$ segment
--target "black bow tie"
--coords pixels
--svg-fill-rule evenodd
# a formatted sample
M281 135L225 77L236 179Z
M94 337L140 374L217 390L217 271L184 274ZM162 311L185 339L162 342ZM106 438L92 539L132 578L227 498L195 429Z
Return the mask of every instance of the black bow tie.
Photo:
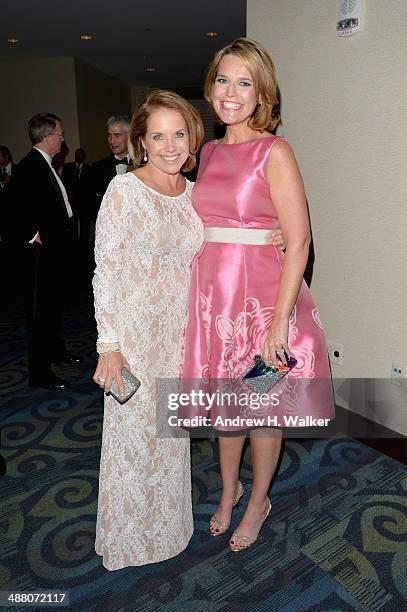
M116 166L122 164L126 165L127 167L129 164L127 158L124 158L120 160L116 159L116 163L115 164Z

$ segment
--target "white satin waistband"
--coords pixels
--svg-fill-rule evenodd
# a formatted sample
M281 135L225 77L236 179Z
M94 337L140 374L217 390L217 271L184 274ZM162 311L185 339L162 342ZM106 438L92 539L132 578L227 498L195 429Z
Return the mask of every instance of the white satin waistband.
M269 245L271 240L272 230L268 229L243 228L223 227L205 227L204 232L204 242L234 243L252 245Z

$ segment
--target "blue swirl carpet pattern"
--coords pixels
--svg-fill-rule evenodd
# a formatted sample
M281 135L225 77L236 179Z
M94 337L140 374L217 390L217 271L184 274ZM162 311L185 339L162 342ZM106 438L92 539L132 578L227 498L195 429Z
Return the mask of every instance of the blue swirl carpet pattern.
M8 462L8 473L0 479L0 588L19 591L64 590L70 593L69 611L189 611L279 612L320 611L407 611L407 476L405 466L351 439L287 441L278 475L272 489L273 510L255 546L239 554L229 552L227 545L229 534L213 539L206 530L220 493L216 442L196 439L192 442L195 533L188 548L176 558L153 565L130 568L111 573L104 569L93 549L103 411L101 393L90 379L95 362L93 319L73 310L66 331L70 350L80 353L85 361L80 368L63 371L73 384L69 392L53 393L26 387L25 330L22 314L2 319L0 333L4 351L1 360L1 407L2 451ZM251 489L250 451L246 451L242 468L242 481ZM233 515L232 527L237 525L248 499L248 490ZM19 607L30 611L36 607Z

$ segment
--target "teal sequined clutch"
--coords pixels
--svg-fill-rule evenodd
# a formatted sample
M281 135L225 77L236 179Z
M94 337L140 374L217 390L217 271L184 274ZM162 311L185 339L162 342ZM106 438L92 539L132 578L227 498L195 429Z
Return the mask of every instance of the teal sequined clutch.
M266 393L275 385L292 369L296 366L297 360L292 357L288 357L286 353L285 356L287 365L283 365L280 361L277 369L267 366L261 356L262 355L255 355L254 359L255 365L249 368L243 376L242 380L244 384L259 394Z

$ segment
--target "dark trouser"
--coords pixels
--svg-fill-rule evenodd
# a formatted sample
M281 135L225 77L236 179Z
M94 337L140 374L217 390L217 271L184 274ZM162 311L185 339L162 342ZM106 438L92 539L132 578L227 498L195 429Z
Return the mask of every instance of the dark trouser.
M77 268L79 280L83 287L87 287L91 291L91 281L95 267L94 258L94 223L89 216L82 215L80 218L80 235L78 252L80 264ZM93 231L90 230L93 225Z
M27 251L27 269L28 273L26 301L29 333L28 356L29 379L33 381L49 376L51 363L62 358L65 352L65 347L61 332L64 285L66 281L66 264L64 255L40 245L34 244L26 247Z
M3 456L1 454L0 456L0 476L4 475L6 473L7 469L6 462Z

